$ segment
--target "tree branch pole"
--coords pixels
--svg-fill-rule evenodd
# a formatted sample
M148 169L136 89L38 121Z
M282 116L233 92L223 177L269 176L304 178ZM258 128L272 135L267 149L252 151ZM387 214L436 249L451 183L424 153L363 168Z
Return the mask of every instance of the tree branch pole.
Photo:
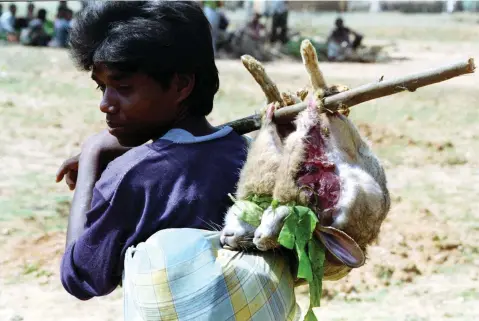
M349 108L368 101L405 91L414 92L416 89L466 74L473 73L475 69L474 58L470 58L465 62L461 62L452 64L410 75L385 81L381 80L377 82L368 84L324 98L324 105L327 110L335 111L339 109ZM219 127L230 126L240 135L246 134L259 129L261 125L261 116L257 114L226 123ZM305 101L297 104L281 108L276 111L274 115L274 121L279 124L285 124L294 120L297 114L306 108L307 104Z

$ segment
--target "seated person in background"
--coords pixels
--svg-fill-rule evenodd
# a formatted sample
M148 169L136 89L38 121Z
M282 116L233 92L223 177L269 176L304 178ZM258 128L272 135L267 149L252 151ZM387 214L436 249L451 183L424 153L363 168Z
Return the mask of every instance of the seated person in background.
M20 38L21 43L25 45L38 46L47 46L51 38L51 37L47 32L45 27L46 21L46 15L47 13L45 9L40 9L37 14L37 18L31 20L27 28L22 31Z
M357 49L361 43L363 36L349 28L345 27L342 19L338 18L335 23L336 27L331 33L328 38L327 42L328 46L328 60L344 60L349 53ZM354 40L351 42L350 34L354 35Z
M260 20L262 16L261 14L256 12L253 17L242 31L241 40L241 54L247 54L252 56L261 61L268 61L270 58L266 51L264 46L266 41L265 26Z
M234 48L235 54L238 57L245 54L250 55L261 61L266 61L270 59L264 47L266 38L264 32L265 27L260 20L262 15L256 12L246 25L235 32L235 35L232 40L232 47Z
M17 40L17 36L16 32L15 27L16 16L17 8L15 4L10 4L9 9L8 11L2 13L0 17L0 34L6 35L6 39L11 42L16 42Z
M262 24L260 20L262 16L258 13L255 13L251 21L247 24L246 28L246 32L252 39L257 40L261 40L262 36L262 32L265 28L264 24Z

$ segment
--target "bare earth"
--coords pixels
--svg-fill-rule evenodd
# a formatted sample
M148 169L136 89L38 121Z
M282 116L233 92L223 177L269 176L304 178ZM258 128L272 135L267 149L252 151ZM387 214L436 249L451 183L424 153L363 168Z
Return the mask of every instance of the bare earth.
M393 202L392 209L383 226L380 239L369 248L367 264L339 282L325 282L322 306L315 310L319 320L479 320L479 172L479 127L477 123L479 116L479 76L475 74L454 79L410 93L403 93L354 107L350 116L368 138L385 165ZM100 96L87 76L76 71L64 51L11 46L0 49L0 146L0 251L0 320L58 320L71 321L82 320L101 321L122 319L122 292L117 290L109 296L82 302L68 295L60 285L58 268L64 245L66 221L71 194L64 184L54 184L54 173L64 159L78 152L80 144L86 137L104 126L102 115L96 107ZM377 64L342 64L322 63L321 68L331 83L342 83L353 87L365 83L416 72L473 57L479 60L479 24L470 24L467 28L475 28L477 39L434 38L421 40L407 33L397 40L390 54L409 59ZM221 87L211 121L217 124L250 114L260 107L263 99L261 91L239 61L221 60L218 64L221 80ZM287 60L267 64L266 68L281 90L294 90L307 84L307 76L300 62ZM465 22L457 19L437 31L448 35L457 29L463 30ZM297 288L298 298L303 309L308 305L307 287ZM409 25L407 15L399 19L396 25ZM372 40L384 41L384 35L379 32ZM430 21L440 25L442 20L433 16ZM374 28L365 22L363 28Z

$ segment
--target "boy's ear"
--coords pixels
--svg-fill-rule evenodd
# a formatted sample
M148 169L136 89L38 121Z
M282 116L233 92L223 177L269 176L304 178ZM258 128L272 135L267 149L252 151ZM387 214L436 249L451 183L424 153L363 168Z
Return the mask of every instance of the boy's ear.
M191 93L195 85L195 75L193 74L176 74L173 79L173 84L175 89L177 93L177 98L176 102L179 104L185 100Z

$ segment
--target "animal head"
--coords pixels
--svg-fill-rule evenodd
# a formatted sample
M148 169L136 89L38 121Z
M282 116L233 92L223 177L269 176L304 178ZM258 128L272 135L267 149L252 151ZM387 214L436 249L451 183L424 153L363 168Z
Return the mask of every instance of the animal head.
M253 242L253 238L256 226L250 224L246 222L240 218L241 214L241 209L234 205L230 207L225 217L225 222L224 227L221 233L220 240L221 245L225 248L246 250L254 247Z

